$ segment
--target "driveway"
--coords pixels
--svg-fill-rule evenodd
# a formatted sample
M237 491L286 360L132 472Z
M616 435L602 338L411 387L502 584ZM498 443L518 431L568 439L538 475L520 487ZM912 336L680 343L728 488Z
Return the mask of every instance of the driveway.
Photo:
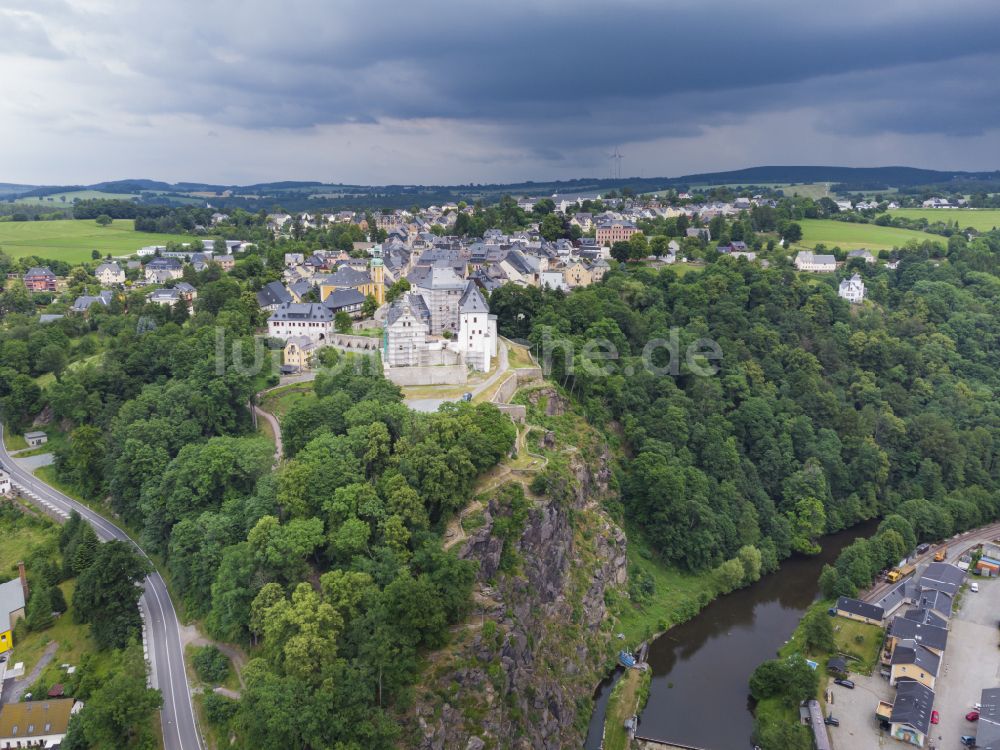
M966 721L964 717L980 699L982 688L1000 686L1000 630L997 626L997 619L1000 615L1000 580L969 577L979 583L980 593L972 593L967 587L962 595L960 611L953 616L943 666L937 682L935 708L940 714L940 724L932 728L931 735L938 750L950 750L962 747L958 737L964 734L975 734L976 724Z

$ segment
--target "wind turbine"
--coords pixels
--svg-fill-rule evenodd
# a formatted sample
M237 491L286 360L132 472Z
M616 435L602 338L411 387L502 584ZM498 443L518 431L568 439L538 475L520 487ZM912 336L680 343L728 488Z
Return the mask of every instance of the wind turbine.
M622 161L624 157L620 152L618 147L616 146L613 153L609 155L609 159L612 160L610 178L621 180L622 177Z

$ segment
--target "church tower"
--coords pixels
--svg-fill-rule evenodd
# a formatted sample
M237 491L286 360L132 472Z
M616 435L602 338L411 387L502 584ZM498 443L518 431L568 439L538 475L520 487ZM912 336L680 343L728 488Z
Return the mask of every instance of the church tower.
M380 306L385 303L385 293L384 270L381 245L376 245L371 251L370 270L370 274L373 285L373 295Z

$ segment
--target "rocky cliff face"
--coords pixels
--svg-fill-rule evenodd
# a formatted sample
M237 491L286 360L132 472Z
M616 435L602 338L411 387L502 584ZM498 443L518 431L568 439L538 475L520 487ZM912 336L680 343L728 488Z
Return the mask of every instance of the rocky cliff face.
M589 716L590 697L607 664L611 637L606 621L605 590L624 585L626 577L626 538L602 510L598 500L608 491L609 455L601 448L596 461L576 453L560 471L552 473L556 486L544 497L528 495L530 504L519 535L503 538L509 531L510 508L505 506L502 491L495 492L482 514L482 524L461 546L460 556L480 562L473 615L455 634L451 647L433 655L408 722L411 733L404 744L428 750L482 750L486 748L581 748Z

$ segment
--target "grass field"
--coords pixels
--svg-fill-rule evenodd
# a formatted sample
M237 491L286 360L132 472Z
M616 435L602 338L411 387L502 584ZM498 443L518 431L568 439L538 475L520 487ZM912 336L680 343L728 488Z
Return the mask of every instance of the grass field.
M102 255L129 255L145 245L163 245L170 241L191 241L195 239L189 236L138 232L134 231L132 220L119 219L106 227L99 226L92 220L72 220L13 222L0 222L0 250L15 258L33 255L49 259L75 263L91 260L91 251L97 249Z
M971 227L979 231L988 231L1000 226L1000 209L959 209L951 210L929 209L897 209L889 212L892 216L910 219L926 219L931 223L942 221L951 223L957 221L962 229Z
M799 222L803 231L803 238L799 246L811 249L818 244L824 244L828 249L837 246L845 250L866 248L872 250L889 249L902 246L912 240L921 241L929 240L945 243L944 238L918 231L879 226L872 224L860 224L843 222L826 219L804 219Z
M71 207L74 200L100 199L113 200L130 200L137 197L133 194L125 193L108 193L95 190L78 190L58 193L41 197L36 196L16 198L13 202L20 205L36 205L51 206L55 208Z

